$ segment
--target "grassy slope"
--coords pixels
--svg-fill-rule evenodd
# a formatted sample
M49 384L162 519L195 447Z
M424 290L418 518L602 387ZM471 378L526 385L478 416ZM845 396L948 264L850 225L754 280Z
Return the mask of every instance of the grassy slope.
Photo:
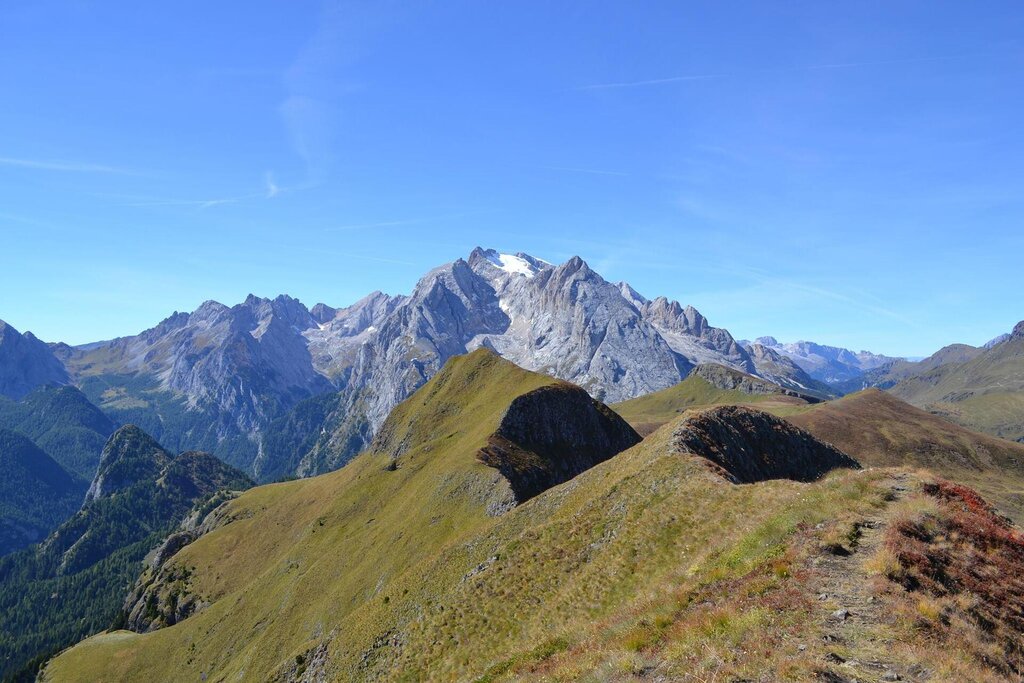
M824 642L823 604L815 599L824 579L815 564L824 543L851 536L854 520L890 510L886 471L840 472L812 485L781 481L736 487L712 475L699 460L670 453L668 426L633 448L499 517L487 517L482 510L495 476L472 458L512 396L551 381L475 354L458 362L395 411L411 447L390 472L382 455L364 454L339 471L311 479L255 488L232 503L240 519L197 541L172 560L193 569L191 588L214 601L210 608L175 626L144 635L117 632L90 638L51 662L45 680L189 680L207 672L207 680L294 680L302 671L313 675L326 655L328 680L625 680L638 675L694 676L693 680L755 678L774 670L777 679L808 680L828 665L826 655L838 648L846 658L888 658L900 667L921 660L939 674L974 680L995 680L962 654L898 623L875 623L841 646ZM884 643L898 636L907 644L894 653Z
M915 405L940 414L964 426L1012 440L1024 439L1024 339L1012 339L996 346L965 362L949 364L901 381L890 389L893 394Z
M722 405L744 405L781 414L799 410L807 403L799 398L781 395L762 395L750 394L737 390L724 390L714 386L699 376L693 375L669 388L617 404L612 407L641 434L648 434L667 422L673 420L687 410Z
M870 389L830 402L816 405L787 419L823 440L830 442L870 466L901 466L926 468L976 488L1008 515L1019 523L1024 520L1024 445L974 432L923 411L877 389Z

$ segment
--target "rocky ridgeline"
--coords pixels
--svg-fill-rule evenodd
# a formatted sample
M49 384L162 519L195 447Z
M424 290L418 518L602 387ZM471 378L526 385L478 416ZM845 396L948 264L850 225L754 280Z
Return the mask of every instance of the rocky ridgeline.
M712 463L726 478L735 483L751 483L772 479L789 479L806 482L816 480L835 468L860 468L859 463L841 451L782 419L761 411L735 406L724 406L703 411L680 422L671 435L673 452L703 457Z
M108 407L123 421L140 421L136 414L117 415L120 404L145 413L145 424L175 450L209 449L264 481L292 473L304 476L336 469L367 445L393 408L438 372L448 359L484 346L525 368L578 384L600 401L617 402L673 386L699 364L715 362L801 391L812 381L791 361L766 349L756 354L736 341L726 329L713 327L698 310L661 297L649 301L625 283L610 283L577 256L557 266L523 253L513 255L477 248L470 255L426 272L407 297L375 292L345 309L319 304L310 309L288 295L269 299L252 296L231 308L210 300L191 313L177 313L138 335L62 350L59 355L75 381L99 388L91 397L120 396ZM302 402L336 392L329 415L308 434L289 435L289 442L312 443L304 454L278 452L280 440L264 438L274 421L306 409Z

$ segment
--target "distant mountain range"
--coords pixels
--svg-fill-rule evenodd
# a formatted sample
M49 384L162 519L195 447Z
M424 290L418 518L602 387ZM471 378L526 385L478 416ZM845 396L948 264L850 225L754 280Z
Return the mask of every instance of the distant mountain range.
M320 303L310 308L287 295L269 299L252 296L232 307L208 300L192 313L177 313L138 335L75 347L43 343L4 324L0 330L0 393L18 398L39 385L73 384L116 422L137 424L172 450L207 450L262 481L321 473L339 467L368 444L392 408L435 375L449 358L484 346L523 367L579 384L598 400L623 401L673 386L700 364L714 363L767 380L803 395L826 398L875 382L873 374L908 361L806 342L783 344L771 337L740 343L726 329L713 327L698 310L663 297L648 300L627 283L609 283L577 256L558 266L524 253L506 254L478 247L469 255L427 272L408 296L373 293L345 309Z
M854 352L844 348L822 345L813 342L805 341L782 344L773 337L767 336L758 338L756 342L790 359L813 378L831 385L840 383L857 377L868 371L898 359L865 351Z

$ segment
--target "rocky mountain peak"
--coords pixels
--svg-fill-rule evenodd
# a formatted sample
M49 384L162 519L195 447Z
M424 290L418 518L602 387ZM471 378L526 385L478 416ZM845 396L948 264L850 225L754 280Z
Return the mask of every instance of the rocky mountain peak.
M630 285L623 280L616 284L623 297L638 309L649 301L646 298L638 292Z
M172 460L173 456L162 448L156 441L136 425L125 425L113 433L104 447L96 474L85 498L86 504L97 499L107 497L118 491L128 488L141 481L153 478Z
M52 349L29 332L23 334L4 321L0 321L0 395L18 400L40 386L68 384L69 379L61 361L55 356Z
M1009 339L1014 340L1024 339L1024 321L1021 321L1015 326L1010 334Z
M335 318L339 310L322 303L317 303L310 309L310 313L314 320L319 324L324 324Z

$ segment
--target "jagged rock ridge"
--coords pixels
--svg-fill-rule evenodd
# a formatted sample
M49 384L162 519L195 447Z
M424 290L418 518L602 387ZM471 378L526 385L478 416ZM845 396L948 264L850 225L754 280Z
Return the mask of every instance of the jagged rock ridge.
M747 350L725 329L713 327L697 310L662 297L649 300L624 283L609 283L577 256L557 266L523 253L508 254L477 248L469 256L428 271L407 297L374 292L346 309L318 303L311 311L290 296L267 299L251 296L235 307L208 301L191 314L178 313L139 335L72 349L64 354L76 380L91 387L91 399L106 402L122 421L137 421L139 410L158 413L143 425L176 450L204 448L265 480L294 472L303 476L335 469L367 445L392 408L435 375L449 358L484 346L523 367L575 383L601 401L617 402L673 386L700 363L713 362L765 378L799 392L815 391L812 380L792 362L765 349ZM156 388L184 399L183 409L171 399L151 406ZM337 397L314 406L303 402L334 392ZM287 442L309 446L302 454L280 444ZM269 431L284 430L288 438L263 438ZM302 416L273 424L296 410ZM327 415L315 424L308 417L318 412Z

